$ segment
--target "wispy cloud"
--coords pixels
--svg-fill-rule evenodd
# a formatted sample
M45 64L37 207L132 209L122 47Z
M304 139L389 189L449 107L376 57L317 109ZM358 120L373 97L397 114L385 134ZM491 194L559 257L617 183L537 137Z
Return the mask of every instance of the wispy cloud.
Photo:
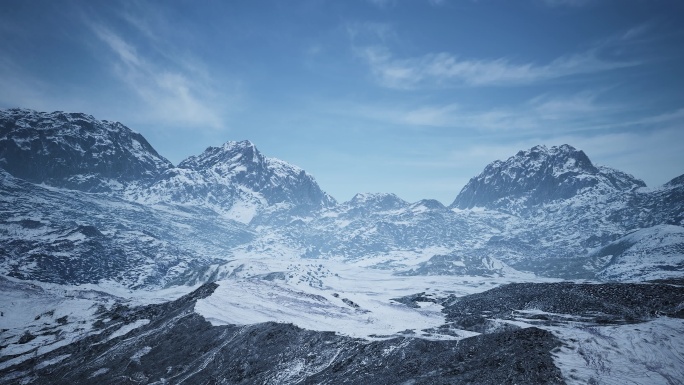
M484 135L493 134L501 135L510 134L527 136L551 130L563 130L573 132L609 129L635 123L621 116L630 111L630 106L598 102L597 99L601 92L587 92L561 96L543 94L517 104L485 108L455 103L415 105L345 105L339 113L354 114L361 118L388 124L398 124L408 126L446 128L463 132L477 132Z
M131 43L105 25L88 23L97 37L114 57L112 68L116 77L125 84L144 105L143 115L148 116L150 121L161 122L175 126L185 126L215 128L221 128L223 124L220 106L215 103L223 98L211 85L212 81L204 75L188 69L188 65L178 65L174 63L158 63L145 56Z
M595 49L578 54L562 56L546 64L524 63L517 63L505 58L491 60L473 59L463 59L448 53L428 54L420 57L397 59L385 46L367 46L356 49L357 54L367 62L376 80L385 87L401 89L410 89L422 86L451 86L455 85L478 86L494 86L528 84L552 79L611 70L637 65L637 62L613 62L600 59Z

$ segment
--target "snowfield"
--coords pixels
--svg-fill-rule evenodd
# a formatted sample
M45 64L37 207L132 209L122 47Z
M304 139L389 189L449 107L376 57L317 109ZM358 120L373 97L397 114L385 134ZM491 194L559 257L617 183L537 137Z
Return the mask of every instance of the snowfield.
M607 385L638 384L668 385L681 384L684 380L684 320L665 317L661 317L645 323L614 326L597 326L557 327L549 329L564 342L564 346L554 354L555 362L562 372L568 384L603 384Z

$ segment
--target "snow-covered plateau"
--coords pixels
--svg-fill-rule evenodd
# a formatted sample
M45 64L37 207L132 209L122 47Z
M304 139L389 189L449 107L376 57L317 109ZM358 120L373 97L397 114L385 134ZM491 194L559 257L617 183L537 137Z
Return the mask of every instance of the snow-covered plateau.
M0 114L0 384L215 384L522 383L581 384L684 384L684 175L655 188L620 170L594 165L587 154L571 146L537 146L491 164L469 181L448 207L431 198L409 203L392 193L359 193L347 202L338 202L320 188L313 177L297 166L264 155L250 141L230 141L174 165L157 153L144 137L118 122L100 121L86 114L9 109Z

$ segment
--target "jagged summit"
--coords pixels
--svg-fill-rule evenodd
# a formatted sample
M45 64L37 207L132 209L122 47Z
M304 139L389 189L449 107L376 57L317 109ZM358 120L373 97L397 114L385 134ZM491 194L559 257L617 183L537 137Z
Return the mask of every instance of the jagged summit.
M527 207L561 199L568 199L589 188L598 188L603 193L614 191L630 191L639 187L645 187L645 183L628 174L606 167L596 167L584 152L566 144L549 148L541 145L520 152L504 161L496 161L488 165L481 174L471 179L459 194L450 207L463 209L475 207L482 207L512 211L518 211Z
M265 157L251 141L230 141L219 147L209 147L200 155L190 157L180 163L178 167L193 170L214 181L224 184L237 184L241 190L246 189L261 194L268 204L275 204L284 202L317 206L329 206L335 203L334 199L320 189L313 177L300 168L278 159Z
M265 157L258 151L253 143L248 140L242 141L229 141L219 147L208 147L202 154L190 157L182 161L177 167L197 170L201 170L220 165L228 166L232 165L253 163L258 164L265 162Z
M544 145L538 145L533 147L528 150L522 150L505 162L498 161L493 163L503 164L514 173L512 176L520 177L540 173L549 173L555 176L561 175L568 172L573 172L595 174L599 171L584 152L566 144L559 146L553 146L550 148Z
M335 200L319 188L313 177L300 168L278 159L265 157L251 141L230 141L219 147L209 147L201 154L187 158L175 168L168 170L152 187L135 192L135 200L151 203L162 202L176 204L187 204L208 207L230 218L246 223L263 214L270 216L283 210L294 215L306 215L312 211L335 205Z
M173 165L156 152L143 136L120 123L96 119L90 115L57 111L50 113L16 108L0 111L0 166L13 175L34 183L43 183L54 186L93 192L108 192L121 190L130 182L151 181Z

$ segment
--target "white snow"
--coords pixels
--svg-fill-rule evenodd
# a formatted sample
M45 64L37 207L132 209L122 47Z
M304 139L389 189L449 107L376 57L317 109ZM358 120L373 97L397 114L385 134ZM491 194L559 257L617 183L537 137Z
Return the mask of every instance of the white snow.
M238 201L225 213L226 217L237 221L242 223L247 224L255 217L261 205L258 203L250 201Z
M668 385L681 383L684 378L684 320L661 317L646 323L612 326L544 327L550 330L564 342L564 346L554 354L554 360L568 384L586 384L590 383L611 385L638 384Z
M226 266L230 269L224 273L232 278L218 281L219 286L211 296L198 301L195 310L215 325L231 324L242 325L273 321L293 324L306 329L336 332L345 335L362 338L375 338L379 336L392 336L408 329L413 331L417 337L430 338L453 338L437 335L422 330L438 327L445 322L441 307L432 303L421 303L419 308L410 308L391 299L422 292L438 296L471 294L519 279L514 277L502 278L490 278L459 276L395 276L392 271L370 267L373 261L363 260L357 264L330 260L303 260L299 258L287 258L282 256L278 259L253 256L234 260ZM269 280L263 279L268 273L279 273L281 277ZM476 334L464 330L459 339ZM544 279L531 278L538 282Z
M660 225L638 230L612 243L614 246L623 243L630 244L629 248L616 257L609 260L610 264L600 271L600 277L607 279L617 279L623 281L641 281L645 280L672 277L681 277L684 264L684 227L669 225ZM665 270L663 266L671 266L672 270Z
M131 357L131 361L133 361L139 364L140 364L140 358L149 353L152 349L150 346L145 346L139 350Z
M96 377L107 373L111 369L107 368L100 368L91 374L89 377L90 378Z
M108 337L108 341L109 340L122 336L124 336L130 332L138 328L148 324L151 321L148 319L140 319L128 324L122 326Z
M316 290L312 288L297 290L278 283L260 280L226 280L219 282L219 288L208 298L198 301L195 310L214 325L229 324L244 325L271 321L285 323L291 323L308 330L332 331L345 335L369 339L373 336L390 336L408 329L413 330L420 335L421 330L440 326L445 322L438 306L428 306L418 309L410 308L402 304L395 304L370 295L363 295L359 293L340 293L338 298L334 297L330 291ZM352 301L360 307L356 308L345 303L343 299ZM463 331L463 338L477 334Z
M58 363L71 356L71 354L63 354L65 355L60 355L56 357L49 360L45 360L36 365L36 369L41 369L48 366Z

